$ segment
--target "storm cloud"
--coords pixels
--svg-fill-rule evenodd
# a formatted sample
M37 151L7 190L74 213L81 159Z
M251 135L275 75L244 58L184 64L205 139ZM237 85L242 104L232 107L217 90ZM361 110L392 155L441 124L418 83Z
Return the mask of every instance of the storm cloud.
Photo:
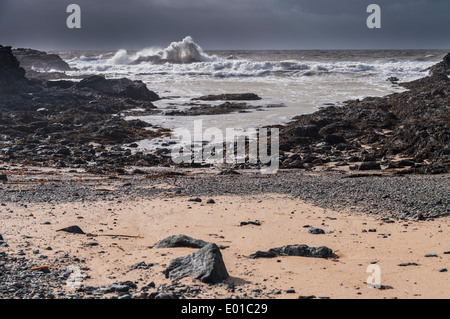
M417 49L427 48L446 49L450 47L450 0L402 0L398 1L382 0L242 0L102 0L0 0L0 44L18 47L31 47L50 50L63 49L140 49L151 46L164 47L189 35L205 49ZM372 3L380 4L382 11L382 29L368 29L366 25L366 7ZM73 2L81 6L82 29L68 29L66 25L66 7Z

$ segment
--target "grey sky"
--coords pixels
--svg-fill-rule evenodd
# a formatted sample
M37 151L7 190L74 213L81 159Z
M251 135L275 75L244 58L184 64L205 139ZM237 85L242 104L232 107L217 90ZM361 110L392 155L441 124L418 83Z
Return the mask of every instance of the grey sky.
M395 49L450 48L450 0L237 0L49 0L0 0L0 44L41 49L140 49L152 46L163 47L188 35L192 36L197 43L206 49L378 49L388 48ZM67 29L66 24L66 7L73 2L80 5L82 12L82 29ZM382 11L382 29L368 29L366 25L366 7L372 3L380 4Z

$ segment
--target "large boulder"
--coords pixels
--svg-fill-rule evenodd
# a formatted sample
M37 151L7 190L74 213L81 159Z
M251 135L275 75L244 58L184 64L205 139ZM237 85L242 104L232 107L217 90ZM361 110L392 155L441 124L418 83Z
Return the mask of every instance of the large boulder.
M174 248L181 247L198 248L202 248L208 244L208 243L202 240L195 239L191 237L184 235L174 235L166 238L158 242L154 247L155 248Z
M169 266L163 272L167 278L174 280L178 280L187 276L191 276L205 283L216 284L221 282L230 276L229 275L225 266L219 247L213 243L209 243L201 249L187 256L177 258L171 261Z
M155 101L160 99L158 95L155 92L148 90L147 86L141 81L133 81L129 79L125 78L117 79L105 79L104 77L95 75L85 78L75 85L75 89L89 88L107 95L128 98L138 100L151 101Z

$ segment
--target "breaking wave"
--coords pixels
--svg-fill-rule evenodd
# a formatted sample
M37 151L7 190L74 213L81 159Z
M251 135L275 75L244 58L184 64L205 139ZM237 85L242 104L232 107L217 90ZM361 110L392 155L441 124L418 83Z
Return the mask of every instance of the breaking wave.
M205 53L199 45L195 43L191 36L187 36L181 41L177 42L173 42L166 48L161 50L154 48L148 48L140 51L130 56L126 50L120 50L111 58L109 62L114 65L137 64L148 62L155 63L155 64L168 63L183 64L199 62L212 62L218 59L214 56L211 56Z
M88 57L82 56L68 61L71 66L86 72L97 72L105 74L111 73L115 76L148 75L210 76L218 78L245 77L264 77L268 76L285 77L320 76L328 75L351 74L364 76L371 75L385 77L401 75L405 77L415 77L421 75L428 62L424 63L412 61L385 60L347 61L330 57L322 61L297 59L285 60L278 60L276 55L271 55L264 59L252 59L248 56L240 57L226 55L220 57L206 53L189 35L181 41L172 43L164 49L152 47L136 52L131 53L123 49L107 56Z

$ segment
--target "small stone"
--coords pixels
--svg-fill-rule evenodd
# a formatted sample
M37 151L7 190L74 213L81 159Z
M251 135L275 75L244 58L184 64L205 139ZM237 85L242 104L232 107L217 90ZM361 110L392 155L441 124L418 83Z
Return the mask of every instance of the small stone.
M416 263L406 262L408 263L402 263L397 265L401 267L414 266L418 266L418 264Z
M206 203L209 204L215 204L215 201L212 199L208 199Z
M285 290L285 293L288 294L294 294L295 292L295 290L293 289L289 289Z
M85 234L85 232L78 226L72 226L58 230L57 231L57 232L61 231L76 234Z
M310 227L308 230L308 233L311 234L317 235L320 234L325 234L325 231L322 229L314 227Z

